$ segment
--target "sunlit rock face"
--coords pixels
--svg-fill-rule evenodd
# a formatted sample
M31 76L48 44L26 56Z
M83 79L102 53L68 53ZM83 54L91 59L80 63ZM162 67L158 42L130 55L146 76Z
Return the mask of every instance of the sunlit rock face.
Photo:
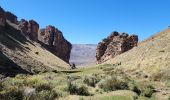
M47 45L46 48L47 46L49 50L54 54L59 57L63 60L67 62L69 62L71 50L72 46L71 43L66 40L63 35L62 32L53 26L52 25L48 25L47 27L46 25L46 28L40 30L39 35L38 37L40 41Z
M121 34L115 31L116 32L112 32L111 35L104 39L100 42L99 42L97 47L96 50L96 59L98 63L102 63L116 56L117 55L118 55L131 49L136 46L137 46L138 41L138 37L137 35L133 35L129 36L128 34L124 33Z
M29 37L29 39L36 41L38 41L38 35L39 25L36 21L32 20L26 21L25 19L21 19L21 21L19 21L19 29L21 32L23 34L28 37Z

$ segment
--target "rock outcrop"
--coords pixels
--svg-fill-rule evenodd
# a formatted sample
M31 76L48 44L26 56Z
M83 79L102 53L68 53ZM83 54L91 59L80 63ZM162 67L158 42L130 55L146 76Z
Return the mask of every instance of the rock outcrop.
M11 23L18 24L17 16L12 13L8 11L4 13L6 14L5 15L6 19L10 21Z
M28 37L30 37L28 38L34 41L38 41L38 35L39 25L36 21L32 20L27 21L23 19L22 18L20 22L19 20L19 29L21 32L23 34Z
M0 27L4 27L8 25L5 24L11 24L15 26L19 31L21 34L33 41L41 43L41 46L45 47L48 50L61 59L68 63L69 63L70 55L72 46L71 43L66 40L63 35L62 32L53 26L50 25L45 28L46 29L41 29L39 33L39 25L36 21L32 20L26 21L28 20L22 19L19 21L17 20L17 16L12 13L7 11L8 12L4 11L0 6ZM7 20L9 21L6 21Z
M66 40L63 36L62 32L53 26L50 25L48 26L44 29L41 29L39 33L39 40L47 45L46 47L54 54L63 60L67 62L69 62L71 50L72 46L71 43Z
M110 59L115 57L115 56L127 51L131 49L136 46L137 46L138 41L138 37L137 35L133 35L129 36L129 35L125 33L119 34L119 33L115 31L115 33L114 31L111 35L104 39L99 43L98 44L96 51L96 59L98 63L101 63L106 61Z
M5 12L0 6L0 26L3 27L6 25L6 21Z

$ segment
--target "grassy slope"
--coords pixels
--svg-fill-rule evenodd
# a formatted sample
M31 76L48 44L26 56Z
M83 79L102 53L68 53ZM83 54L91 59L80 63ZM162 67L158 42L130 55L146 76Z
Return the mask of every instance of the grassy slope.
M156 73L160 71L161 70L165 70L169 68L170 68L170 28L167 29L157 34L141 43L136 47L131 50L128 51L104 63L109 64L120 63L121 61L121 68L123 68L126 70L131 71L135 70L136 71L143 71L150 74Z
M7 62L10 62L8 60L12 60L10 61L13 62L20 66L22 66L22 69L26 70L30 72L35 71L47 71L53 69L57 70L70 68L69 67L69 65L62 60L55 56L51 53L42 47L37 43L35 43L27 39L23 36L22 36L20 32L16 30L17 26L11 27L11 25L9 25L5 28L1 28L0 31L0 46L1 52L0 57L3 58L4 60L0 60L0 66L5 68L6 67L12 67L15 65ZM6 60L4 58L9 59L7 60ZM38 54L35 53L38 52Z

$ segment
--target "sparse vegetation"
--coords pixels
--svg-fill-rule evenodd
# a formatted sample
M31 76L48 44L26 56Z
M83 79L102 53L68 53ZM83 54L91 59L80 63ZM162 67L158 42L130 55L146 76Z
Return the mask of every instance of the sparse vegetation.
M100 80L100 79L96 77L98 76L93 75L89 75L87 76L88 75L84 76L83 81L83 82L89 86L95 87L96 85Z
M77 82L69 82L68 85L68 92L69 90L70 94L74 94L87 96L91 95L87 86L83 84L81 84Z
M98 85L99 87L105 91L113 91L121 89L119 90L128 89L128 84L122 80L114 76L111 76L107 77L107 78L100 81Z

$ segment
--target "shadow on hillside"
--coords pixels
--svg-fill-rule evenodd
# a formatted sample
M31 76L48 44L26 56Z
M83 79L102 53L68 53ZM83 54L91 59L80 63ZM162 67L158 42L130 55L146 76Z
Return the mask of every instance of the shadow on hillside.
M56 48L51 47L48 45L40 41L37 42L42 46L40 47L42 47L54 54L55 52L54 53L55 49Z
M18 74L32 74L27 71L23 69L19 66L16 64L5 55L1 52L0 53L0 74L4 75L5 76L11 76L12 77Z
M26 37L21 34L20 31L19 31L11 26L9 25L8 25L4 28L0 27L0 43L1 43L7 47L8 48L12 50L16 50L16 48L22 51L23 52L25 52L29 50L30 49L27 49L20 44L20 43L25 44L29 43L35 46L32 42L28 41Z

